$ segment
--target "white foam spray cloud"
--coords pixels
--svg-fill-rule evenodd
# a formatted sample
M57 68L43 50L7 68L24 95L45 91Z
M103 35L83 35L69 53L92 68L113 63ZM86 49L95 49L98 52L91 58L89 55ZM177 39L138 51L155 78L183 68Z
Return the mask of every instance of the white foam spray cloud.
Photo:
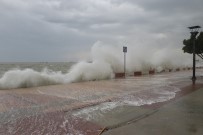
M129 72L140 71L147 71L151 69L155 69L158 73L160 70L161 69L169 69L178 68L189 66L191 66L191 55L187 54L184 54L181 49L182 48L169 47L161 48L154 46L143 46L136 45L132 46L129 46L129 51L127 55L127 68Z
M123 72L123 54L121 49L123 48L120 46L115 46L103 43L104 42L98 41L92 46L91 52L92 56L92 60L95 61L104 62L110 64L111 67L114 72Z
M106 44L98 40L92 47L91 52L92 57L92 61L90 62L83 61L73 65L71 69L69 69L68 73L64 74L60 72L56 72L46 69L40 72L35 71L32 69L26 69L22 70L18 69L14 69L7 72L0 78L0 89L7 89L27 87L32 87L46 85L50 85L68 83L84 81L92 81L97 80L110 79L114 77L114 73L119 72L123 72L123 54L121 45L112 45ZM128 46L127 61L127 72L133 72L138 70L142 70L156 69L158 72L164 69L171 68L186 66L190 66L191 62L190 56L183 53L179 50L172 48L161 48L163 49L149 47L145 46L132 45Z
M113 71L109 63L107 63L103 61L94 61L91 63L86 62L82 61L84 62L80 62L72 67L69 72L69 73L65 75L65 81L66 83L71 82L87 81L100 80L113 78Z

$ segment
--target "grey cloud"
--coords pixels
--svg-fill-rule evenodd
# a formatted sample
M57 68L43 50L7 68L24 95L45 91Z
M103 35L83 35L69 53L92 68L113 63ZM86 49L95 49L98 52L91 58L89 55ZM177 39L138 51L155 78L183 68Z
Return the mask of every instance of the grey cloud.
M65 61L69 57L72 59L77 59L77 51L87 55L87 50L90 50L92 44L98 40L113 42L121 42L127 39L132 44L138 41L143 41L147 43L159 44L163 44L160 34L164 37L163 41L172 42L174 46L178 45L188 32L186 27L192 25L199 25L203 26L202 14L203 10L201 6L203 4L202 0L178 0L129 0L50 0L30 0L26 1L22 0L2 0L0 3L0 40L1 42L0 61L6 60L6 58L22 60L22 56L26 56L28 60L35 60L39 61L42 59L48 60ZM13 56L7 55L7 54L12 52ZM148 42L145 41L147 38ZM33 55L38 53L38 55Z

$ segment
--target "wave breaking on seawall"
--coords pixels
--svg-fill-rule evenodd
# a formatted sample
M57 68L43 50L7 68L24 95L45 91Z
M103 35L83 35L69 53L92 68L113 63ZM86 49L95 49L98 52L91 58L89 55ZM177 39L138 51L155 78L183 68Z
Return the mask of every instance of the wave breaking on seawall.
M13 69L8 71L4 73L0 79L0 89L6 89L23 88L40 86L49 85L62 84L76 82L101 80L114 78L114 73L123 71L123 59L122 46L117 46L107 45L99 41L94 44L91 50L92 57L92 61L91 63L83 61L76 64L71 67L67 73L58 72L50 70L46 68L40 72L34 70L29 68L25 69ZM127 72L132 72L138 70L144 70L153 68L158 70L168 68L174 67L187 66L191 64L188 63L188 59L181 59L184 57L179 57L179 59L174 60L175 52L170 55L166 57L167 53L164 52L167 50L158 50L158 52L154 52L150 54L146 53L152 57L146 57L143 53L139 51L135 52L129 52L127 56ZM161 56L164 55L164 57ZM173 59L173 64L172 62Z

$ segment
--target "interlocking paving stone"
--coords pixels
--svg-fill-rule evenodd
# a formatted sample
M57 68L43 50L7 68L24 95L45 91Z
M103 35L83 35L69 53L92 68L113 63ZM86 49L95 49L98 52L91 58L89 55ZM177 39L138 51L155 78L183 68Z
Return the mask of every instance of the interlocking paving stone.
M74 117L63 112L51 112L47 113L44 113L36 115L20 118L6 123L1 125L0 128L0 134L13 135L30 135L28 134L37 135L45 135L43 134L52 135L68 135L66 134L75 135L98 135L100 131L101 133L102 127L97 125L97 124L89 122L79 118Z

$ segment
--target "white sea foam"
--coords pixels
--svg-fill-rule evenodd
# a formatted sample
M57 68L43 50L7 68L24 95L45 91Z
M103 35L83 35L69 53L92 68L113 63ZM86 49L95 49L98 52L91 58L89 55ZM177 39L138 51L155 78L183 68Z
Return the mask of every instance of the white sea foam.
M103 103L99 105L91 107L88 107L75 112L73 112L73 115L78 117L85 118L87 120L97 119L97 118L101 117L106 113L119 106L121 105L117 102L106 102L108 103Z
M65 80L63 80L64 76L61 72L56 72L50 71L46 69L41 72L34 71L33 69L26 69L22 70L18 69L14 69L5 73L0 80L0 88L3 89L21 88L22 87L30 87L37 86L48 85L61 83Z
M180 91L180 89L176 87L170 86L162 82L162 84L157 86L158 85L152 85L152 87L146 87L148 88L144 90L136 93L135 95L131 94L124 96L123 95L119 98L111 102L108 102L100 104L96 106L92 106L73 112L73 115L79 117L83 118L87 120L103 119L104 118L106 114L110 113L116 108L117 108L116 111L121 111L122 113L122 107L125 106L136 106L149 105L155 103L167 101L175 97L176 93L176 92ZM142 91L146 91L147 92L144 92Z
M0 89L10 89L14 88L33 87L37 86L50 85L59 84L76 82L85 81L92 81L97 80L108 79L113 78L113 72L109 64L101 61L99 62L95 61L91 63L85 62L81 62L73 66L67 74L63 74L60 72L56 72L45 69L43 71L39 72L35 71L32 69L23 69L25 70L15 69L11 70L5 73L0 80Z

